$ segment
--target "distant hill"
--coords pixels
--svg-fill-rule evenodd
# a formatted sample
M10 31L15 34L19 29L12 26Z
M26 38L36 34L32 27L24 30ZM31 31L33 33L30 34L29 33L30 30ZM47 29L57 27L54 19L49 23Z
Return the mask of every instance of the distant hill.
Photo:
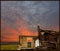
M17 42L0 42L0 45L4 44L2 45L6 44L4 45L9 44L20 44Z

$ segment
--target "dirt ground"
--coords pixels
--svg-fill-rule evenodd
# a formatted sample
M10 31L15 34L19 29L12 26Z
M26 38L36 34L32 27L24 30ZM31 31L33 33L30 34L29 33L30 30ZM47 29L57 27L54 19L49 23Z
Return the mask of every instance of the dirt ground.
M57 49L27 49L23 50L23 49L19 51L60 51Z

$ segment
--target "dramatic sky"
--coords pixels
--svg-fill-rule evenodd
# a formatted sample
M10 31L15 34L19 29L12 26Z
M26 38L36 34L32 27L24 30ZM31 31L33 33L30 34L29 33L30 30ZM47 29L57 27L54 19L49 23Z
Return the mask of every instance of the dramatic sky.
M42 28L40 29L50 30L59 31L59 2L57 1L1 1L1 36L2 42L9 42L14 41L18 41L18 36L21 35L25 35L32 36L30 35L34 36L37 35L37 25L38 25Z

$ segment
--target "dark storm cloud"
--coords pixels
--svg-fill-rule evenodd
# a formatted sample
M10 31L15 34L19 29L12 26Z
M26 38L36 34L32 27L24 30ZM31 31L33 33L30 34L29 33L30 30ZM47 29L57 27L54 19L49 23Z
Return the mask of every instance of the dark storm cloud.
M3 2L2 0L2 8L1 6L2 10L2 15L4 12L5 15L3 16L7 16L5 18L7 21L8 22L15 23L13 22L17 20L16 19L11 17L13 16L17 16L13 14L17 14L18 18L20 19L20 17L21 19L20 14L24 20L28 23L29 21L33 27L33 25L36 25L41 23L43 25L43 24L47 26L48 28L50 23L52 27L54 24L52 24L56 22L58 24L58 20L59 22L58 17L58 10L59 12L58 7L58 1L23 1L17 2L19 1L14 1L10 2L12 1L9 1L5 2L7 1ZM9 16L9 14L10 14L10 15ZM18 15L19 15L20 16L18 16ZM24 16L22 16L22 15L23 15ZM9 18L8 19L8 17L9 17ZM56 20L56 18L57 18L57 19ZM47 22L48 21L50 22ZM51 21L52 21L52 22L51 23ZM7 24L8 24L9 23L7 23ZM46 25L47 24L49 25ZM56 24L55 23L55 25L56 25ZM57 26L58 26L59 25L57 25ZM45 26L43 26L43 27L44 27Z
M42 29L49 29L58 31L59 29L59 2L57 1L1 1L1 23L2 21L1 25L2 31L6 30L3 28L8 27L9 27L13 29L14 30L15 30L20 33L20 29L24 28L22 27L27 27L25 28L31 31L36 31L37 29L37 25L39 24ZM9 33L8 37L10 35ZM11 34L12 36L12 33Z

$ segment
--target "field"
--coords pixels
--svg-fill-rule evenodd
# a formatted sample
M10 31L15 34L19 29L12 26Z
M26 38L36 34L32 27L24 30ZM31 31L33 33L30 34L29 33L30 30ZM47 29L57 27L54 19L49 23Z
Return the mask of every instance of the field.
M5 45L1 45L1 50L17 50L18 46L18 44L5 44L7 45L3 44Z
M17 50L18 46L18 44L9 44L5 45L1 45L1 50ZM58 49L45 49L47 50L41 49L34 49L36 50L32 49L27 49L23 50L23 49L19 51L58 51Z

